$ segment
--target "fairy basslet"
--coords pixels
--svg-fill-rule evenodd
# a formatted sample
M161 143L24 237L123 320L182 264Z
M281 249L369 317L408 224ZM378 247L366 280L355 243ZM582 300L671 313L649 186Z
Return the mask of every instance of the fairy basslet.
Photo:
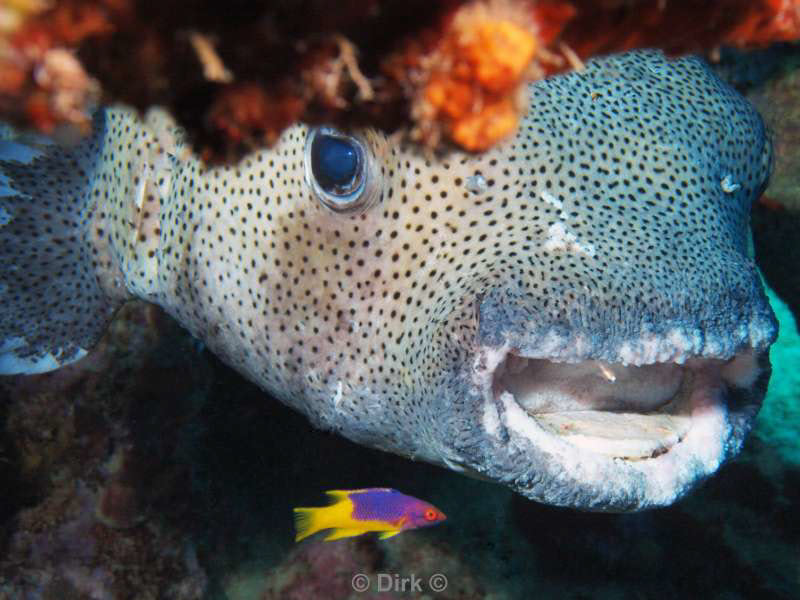
M401 493L391 488L368 488L355 490L335 490L325 492L332 498L332 504L324 507L304 507L294 508L297 542L317 532L328 529L334 529L324 540L328 541L355 536L370 532L381 532L380 539L386 539L403 531L437 524L445 520L446 516L438 509L429 503Z

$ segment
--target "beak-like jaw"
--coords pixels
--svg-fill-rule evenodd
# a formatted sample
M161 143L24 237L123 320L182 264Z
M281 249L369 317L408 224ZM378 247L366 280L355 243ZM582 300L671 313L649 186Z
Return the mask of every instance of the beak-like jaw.
M724 461L738 452L762 401L770 371L767 352L744 349L730 358L690 358L677 362L658 362L634 365L593 360L566 362L526 356L508 346L479 348L472 369L474 397L482 406L474 414L484 435L480 462L466 465L482 476L505 482L524 496L545 503L599 511L631 511L669 505L687 493L698 482L714 473Z

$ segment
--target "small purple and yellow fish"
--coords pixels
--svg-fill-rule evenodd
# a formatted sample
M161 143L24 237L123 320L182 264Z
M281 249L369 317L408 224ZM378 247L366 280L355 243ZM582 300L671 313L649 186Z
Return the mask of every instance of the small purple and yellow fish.
M334 529L324 540L328 541L355 536L370 532L382 532L379 539L387 539L403 531L437 524L446 519L445 515L433 505L390 488L368 488L355 490L337 490L325 492L332 498L332 504L324 507L304 507L294 508L297 542L321 530Z

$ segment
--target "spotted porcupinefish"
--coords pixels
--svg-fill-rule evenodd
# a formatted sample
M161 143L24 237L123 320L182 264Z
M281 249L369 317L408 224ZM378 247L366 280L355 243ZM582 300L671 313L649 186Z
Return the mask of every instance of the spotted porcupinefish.
M768 350L778 330L749 250L749 212L769 176L772 149L759 115L698 58L668 60L654 50L592 60L585 69L532 84L529 113L514 136L486 153L431 156L372 129L345 131L299 124L286 130L274 147L250 155L235 166L209 167L192 154L168 116L156 110L141 119L125 109L107 109L96 118L94 136L75 147L39 146L31 160L2 163L8 189L0 204L0 372L37 373L77 360L92 346L119 305L134 296L159 304L231 366L321 427L368 445L503 483L525 496L542 502L593 510L628 511L670 504L738 452L761 404L769 375Z

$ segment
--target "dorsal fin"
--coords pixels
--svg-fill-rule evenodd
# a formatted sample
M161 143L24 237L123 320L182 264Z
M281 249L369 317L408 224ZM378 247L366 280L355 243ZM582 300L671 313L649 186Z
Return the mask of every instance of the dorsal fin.
M392 488L374 487L376 488L365 488L349 490L329 490L325 492L332 499L336 501L349 497L350 494L355 494L369 492L392 492L397 491Z
M330 498L332 504L344 499L348 498L351 493L361 491L359 490L329 490L325 492Z

